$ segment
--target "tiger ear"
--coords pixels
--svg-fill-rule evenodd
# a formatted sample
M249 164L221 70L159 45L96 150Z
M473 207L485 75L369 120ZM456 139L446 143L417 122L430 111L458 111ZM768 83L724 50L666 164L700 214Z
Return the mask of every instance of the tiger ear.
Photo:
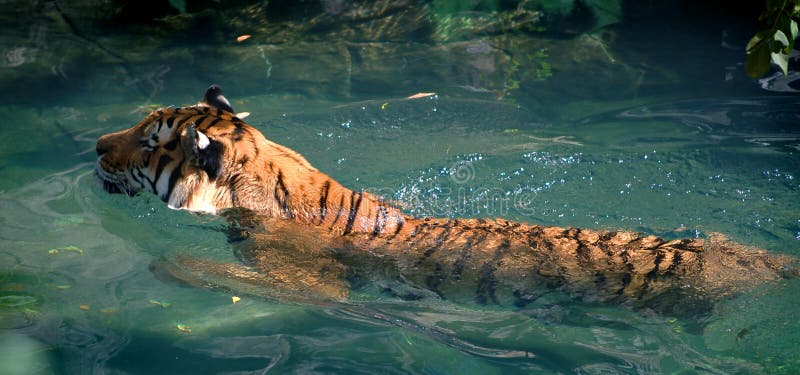
M221 88L217 85L211 85L207 90L204 96L203 101L208 106L227 111L231 113L235 113L229 102L225 97Z
M192 123L182 131L181 140L187 157L193 156L197 154L201 151L207 148L210 143L209 138L203 133L196 129L196 124Z
M211 140L202 132L196 129L196 125L192 123L183 130L181 134L181 139L186 159L207 173L212 179L217 177L220 173L221 167L222 148L221 143Z

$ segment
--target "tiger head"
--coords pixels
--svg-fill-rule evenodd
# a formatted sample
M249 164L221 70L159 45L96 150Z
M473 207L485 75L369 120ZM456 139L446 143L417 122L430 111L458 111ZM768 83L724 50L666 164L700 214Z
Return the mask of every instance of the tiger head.
M203 101L194 106L157 109L132 128L101 136L96 144L97 158L95 174L99 183L107 192L134 195L140 192L149 192L157 195L171 207L211 213L230 207L246 207L268 212L273 210L274 202L264 202L263 193L270 185L271 175L267 173L269 165L289 163L296 170L316 172L301 156L288 149L266 140L260 132L246 124L235 114L217 86L210 86Z
M313 167L303 156L289 148L267 140L261 132L242 121L243 114L237 116L217 86L211 86L203 101L194 106L158 109L129 129L101 136L96 147L98 156L95 171L98 182L107 192L134 195L140 192L149 192L158 196L172 208L215 214L230 208L241 208L266 216L289 218L306 223L325 226L343 233L355 232L374 233L400 230L405 219L401 210L366 192L352 191Z

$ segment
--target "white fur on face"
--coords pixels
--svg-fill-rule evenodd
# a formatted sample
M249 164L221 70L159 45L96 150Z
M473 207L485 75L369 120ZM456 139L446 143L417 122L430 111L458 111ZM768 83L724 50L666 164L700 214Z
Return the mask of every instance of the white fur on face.
M168 207L174 209L182 209L199 213L216 214L216 208L215 201L217 197L217 189L209 184L208 179L204 176L193 174L194 175L184 176L176 183L168 200Z

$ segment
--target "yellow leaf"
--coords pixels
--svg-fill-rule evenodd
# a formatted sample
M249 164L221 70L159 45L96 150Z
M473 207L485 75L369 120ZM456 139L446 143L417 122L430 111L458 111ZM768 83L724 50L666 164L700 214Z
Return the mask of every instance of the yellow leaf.
M435 93L429 92L431 93L418 93L410 96L406 98L408 99L412 99L421 98L432 96L437 94Z
M179 331L186 332L188 333L193 331L189 328L189 327L183 324L177 324L176 327Z
M102 313L109 314L117 313L119 310L116 308L105 308L98 310Z
M236 38L237 42L242 42L250 38L252 36L248 34L243 34L245 35L241 35Z
M89 310L90 308L91 307L87 304L83 304L85 305L81 305L78 307L82 310Z
M50 254L57 254L61 252L76 252L80 254L83 254L83 250L76 246L70 245L68 246L64 246L48 250L49 255Z
M75 246L72 245L60 248L59 249L63 251L70 251L77 252L81 254L83 253L83 250Z
M381 106L381 110L385 110L387 108L388 104L388 102L384 102Z
M163 302L155 300L149 300L149 303L155 305L165 308L169 307L171 304L167 302Z
M240 297L236 296L232 296L231 299L232 299L232 303L235 304L239 301L240 301Z

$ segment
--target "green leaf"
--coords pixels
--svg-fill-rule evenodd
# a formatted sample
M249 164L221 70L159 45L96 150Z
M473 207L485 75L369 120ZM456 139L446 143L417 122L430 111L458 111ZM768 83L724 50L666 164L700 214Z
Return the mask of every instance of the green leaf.
M749 41L746 47L746 52L749 54L760 44L762 43L766 34L766 32L762 30L762 31L757 32Z
M788 76L788 64L789 56L788 54L778 53L771 53L771 58L772 62L773 62L780 67L783 72L784 76Z
M797 38L798 34L798 26L796 21L795 20L791 20L790 23L790 27L791 39L793 40Z
M783 44L783 48L789 46L789 41L787 37L784 32L780 30L776 30L775 34L774 35L774 40L778 41Z
M762 76L769 70L770 64L770 51L767 43L757 43L751 47L748 43L748 50L745 65L745 70L748 76L755 78ZM757 37L753 37L751 41Z

